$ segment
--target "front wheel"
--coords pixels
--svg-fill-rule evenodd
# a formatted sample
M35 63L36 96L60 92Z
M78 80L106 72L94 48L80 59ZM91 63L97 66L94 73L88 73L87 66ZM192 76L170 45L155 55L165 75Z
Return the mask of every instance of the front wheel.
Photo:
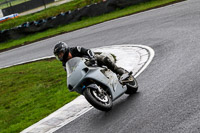
M86 88L84 92L83 93L88 102L96 108L102 111L108 111L112 109L112 104L113 104L110 96L106 91L101 88L100 87L101 91L100 93L97 89L91 88Z
M133 94L137 92L138 88L138 84L135 78L133 77L131 77L132 79L133 80L127 83L126 82L127 90L125 93L128 94Z

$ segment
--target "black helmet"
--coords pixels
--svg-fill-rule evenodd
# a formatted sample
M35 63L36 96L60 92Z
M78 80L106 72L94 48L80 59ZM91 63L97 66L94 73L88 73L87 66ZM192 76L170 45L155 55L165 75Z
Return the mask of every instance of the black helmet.
M64 42L59 42L55 45L54 50L54 54L58 60L62 61L67 59L69 53L69 46ZM64 59L65 57L66 59Z

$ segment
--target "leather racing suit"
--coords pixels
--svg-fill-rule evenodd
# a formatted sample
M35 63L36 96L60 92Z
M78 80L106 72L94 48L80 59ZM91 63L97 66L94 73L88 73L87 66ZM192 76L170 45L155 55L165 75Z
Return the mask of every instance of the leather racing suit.
M72 57L84 57L88 58L92 60L96 60L97 61L97 65L100 66L104 65L105 66L109 69L115 73L120 75L120 76L126 72L127 71L120 67L117 67L115 63L111 61L108 57L101 55L96 55L89 49L83 47L77 46L78 47L73 47L69 48L69 52L71 53ZM65 58L62 62L64 69L66 68L66 62L69 61Z

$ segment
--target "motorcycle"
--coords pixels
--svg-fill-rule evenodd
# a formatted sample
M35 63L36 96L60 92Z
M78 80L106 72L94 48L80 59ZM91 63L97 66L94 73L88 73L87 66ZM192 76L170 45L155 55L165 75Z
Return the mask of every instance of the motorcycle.
M113 101L120 97L122 95L126 93L127 94L133 94L137 92L138 88L138 84L136 80L132 75L132 72L123 74L122 76L117 75L106 67L104 66L92 66L90 60L86 58L75 57L71 59L66 63L67 77L67 86L70 91L75 91L80 94L85 96L86 100L93 106L97 109L101 110L102 111L107 111L111 110L113 105Z

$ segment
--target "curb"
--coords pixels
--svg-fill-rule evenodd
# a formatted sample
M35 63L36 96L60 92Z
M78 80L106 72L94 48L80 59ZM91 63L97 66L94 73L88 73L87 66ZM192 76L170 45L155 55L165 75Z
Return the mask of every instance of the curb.
M50 133L54 132L82 115L93 108L86 100L84 96L80 96L71 102L65 105L53 113L31 126L21 132L22 133ZM117 62L116 63L117 65L126 69L129 71L133 71L134 75L134 77L136 77L142 73L150 63L155 55L154 50L147 46L140 45L124 44L126 45L121 45L107 46L93 49L93 51L104 52L108 52L113 54L116 55Z

